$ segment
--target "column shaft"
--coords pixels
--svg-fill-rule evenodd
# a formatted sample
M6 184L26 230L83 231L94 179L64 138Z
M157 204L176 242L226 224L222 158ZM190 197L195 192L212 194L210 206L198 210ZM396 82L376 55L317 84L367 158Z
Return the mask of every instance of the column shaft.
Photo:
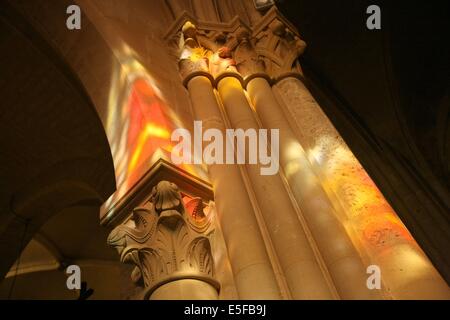
M216 205L221 226L228 250L229 257L236 283L238 294L241 299L280 299L281 297L276 279L254 211L238 166L222 165L215 164L209 166L210 177L214 188ZM204 129L214 128L225 132L225 128L218 104L210 80L204 76L196 76L189 81L188 88L195 118L202 121Z
M311 248L312 239L308 237L283 183L280 175L261 175L261 165L247 164L246 168L256 197L259 204L287 282L294 299L334 299L336 294L323 268L318 261L320 256ZM225 76L218 82L218 90L227 114L233 128L246 130L259 128L245 95L239 80L232 76Z
M366 270L359 255L338 218L330 201L322 187L319 180L314 173L302 147L295 136L274 95L271 87L266 79L261 77L256 77L249 82L247 88L250 98L265 128L280 130L280 162L293 194L298 203L315 239L341 298L346 299L370 299L374 297L374 292L368 289L366 285Z

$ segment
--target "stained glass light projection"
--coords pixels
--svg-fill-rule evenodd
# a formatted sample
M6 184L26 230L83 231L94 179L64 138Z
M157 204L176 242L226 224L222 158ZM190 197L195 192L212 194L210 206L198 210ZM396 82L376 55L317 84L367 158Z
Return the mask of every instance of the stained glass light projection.
M115 166L117 190L103 206L101 213L102 218L114 204L130 190L155 162L162 158L169 161L172 148L177 142L171 142L171 134L175 128L184 128L183 124L165 101L155 81L138 61L130 56L121 60L122 64L118 68L111 85L107 123L107 134L110 142L112 154ZM206 169L200 166L181 164L181 168L198 177L207 180Z
M368 174L306 88L304 84L297 80L286 80L278 83L278 96L298 124L297 128L302 145L314 170L320 179L330 199L332 200L341 221L366 263L379 266L383 271L383 293L387 298L398 297L402 298L409 297L409 292L416 292L407 286L440 278L438 274L431 263L393 209L389 204ZM294 101L289 109L289 100Z

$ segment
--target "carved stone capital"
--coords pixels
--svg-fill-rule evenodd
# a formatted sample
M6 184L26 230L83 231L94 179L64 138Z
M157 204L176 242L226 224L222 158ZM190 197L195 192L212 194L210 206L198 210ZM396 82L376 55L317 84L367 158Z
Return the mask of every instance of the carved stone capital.
M204 202L199 198L183 197L174 183L161 181L154 188L148 200L140 207L135 208L132 213L132 225L122 224L115 228L108 237L108 244L116 248L122 262L131 264L135 266L131 276L132 280L145 288L145 298L149 298L158 287L172 281L187 279L195 279L206 282L219 290L219 284L214 278L214 264L210 242L207 236L211 228L211 221L204 213Z
M267 14L254 26L252 35L254 39L255 47L258 56L262 57L266 65L266 71L272 78L276 78L285 73L292 72L302 72L298 63L298 58L304 51L306 47L306 43L301 38L295 27L274 7L267 12Z
M237 72L244 78L256 74L266 73L272 78L276 78L283 74L291 72L302 72L298 63L298 57L304 52L306 45L290 22L284 18L276 8L272 7L255 25L250 26L237 17L229 23L208 23L196 21L185 12L175 23L166 36L167 41L176 45L178 51L180 72L184 80L195 72L209 72L214 78L225 72Z
M247 30L243 30L237 34L237 38L238 44L234 52L234 55L236 62L238 70L243 77L248 77L260 73L266 73L266 65L262 56L258 55L257 50L255 46L255 38L252 38L252 36Z

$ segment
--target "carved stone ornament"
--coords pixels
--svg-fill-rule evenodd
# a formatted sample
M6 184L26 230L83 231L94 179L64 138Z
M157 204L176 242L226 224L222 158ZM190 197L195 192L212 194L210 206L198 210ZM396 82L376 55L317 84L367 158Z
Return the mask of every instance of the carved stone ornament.
M120 256L122 262L135 265L131 277L134 282L145 287L144 298L148 299L154 290L168 282L184 279L195 279L207 282L219 291L219 284L214 278L214 263L209 238L206 236L212 225L203 212L204 204L200 198L183 198L176 185L166 181L161 181L154 188L149 199L144 205L133 210L134 227L123 224L115 228L108 237L108 244L116 248Z
M209 73L213 78L217 78L222 73L227 73L231 72L239 74L244 78L257 74L266 74L270 77L275 79L285 74L302 72L297 58L304 52L306 45L296 30L281 14L276 8L272 7L255 25L250 26L237 17L229 23L209 23L197 22L185 13L177 20L166 35L166 40L175 45L179 62L180 72L184 80L192 73Z

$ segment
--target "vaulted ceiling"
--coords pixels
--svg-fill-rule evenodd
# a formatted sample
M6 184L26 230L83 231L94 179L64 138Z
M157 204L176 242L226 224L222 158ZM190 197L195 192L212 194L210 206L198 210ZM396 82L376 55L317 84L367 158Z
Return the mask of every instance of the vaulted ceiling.
M0 90L2 98L0 113L0 251L2 255L0 262L0 278L6 274L20 253L37 231L53 217L67 210L88 207L94 219L98 217L98 208L115 190L115 177L110 148L103 126L93 105L83 87L61 58L39 34L29 25L28 21L10 9L3 1L0 5L0 57L1 67ZM71 224L69 219L64 226L59 225L59 233L66 233ZM58 242L58 237L53 237L54 242Z

